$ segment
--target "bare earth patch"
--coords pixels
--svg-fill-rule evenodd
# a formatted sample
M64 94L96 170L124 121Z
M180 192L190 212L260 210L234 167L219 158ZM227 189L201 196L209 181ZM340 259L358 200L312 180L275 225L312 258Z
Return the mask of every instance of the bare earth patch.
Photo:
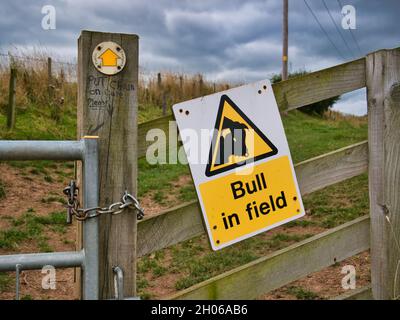
M10 226L10 218L18 218L28 211L34 212L38 216L46 216L53 212L65 210L60 202L52 202L44 203L42 199L46 199L51 195L63 198L62 189L68 181L65 177L63 182L58 182L56 178L53 182L47 182L42 174L29 174L29 169L23 169L24 175L21 170L10 166L6 164L0 164L0 177L6 187L6 196L0 202L0 230L7 230ZM76 299L77 297L74 292L74 283L75 273L74 269L57 269L56 278L56 290L47 289L49 290L42 289L42 279L45 274L41 274L41 270L22 271L20 279L20 297L27 299ZM68 251L75 250L75 225L66 226L66 232L61 235L53 231L47 230L45 235L49 247L54 251ZM31 253L40 251L36 242L27 240L20 243L16 248L10 249L4 249L0 248L0 254ZM11 280L7 290L0 292L0 299L15 299L15 272L7 272ZM57 177L56 173L52 172L51 176ZM49 172L56 170L47 169Z

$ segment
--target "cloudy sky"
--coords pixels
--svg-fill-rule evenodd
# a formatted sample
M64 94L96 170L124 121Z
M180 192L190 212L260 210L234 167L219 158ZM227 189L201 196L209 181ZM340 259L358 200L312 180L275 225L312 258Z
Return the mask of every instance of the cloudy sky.
M76 61L76 42L81 29L113 32L134 33L140 35L140 66L147 72L166 70L177 72L204 73L209 80L226 80L244 83L267 78L280 71L281 49L282 0L112 0L68 0L64 1L56 0L33 1L13 0L2 3L0 10L0 53L16 47L40 47L55 54L60 60ZM314 71L357 58L380 48L391 48L400 46L399 18L400 0L306 0L325 30L325 35L303 0L289 0L289 62L291 71L302 70ZM362 114L366 113L365 92L361 91L344 96L336 108L349 113ZM356 12L356 27L352 35L341 27L341 5L354 5ZM56 30L43 30L41 23L43 16L41 10L44 5L53 5L56 10ZM328 8L341 33L341 37L330 17L324 3Z

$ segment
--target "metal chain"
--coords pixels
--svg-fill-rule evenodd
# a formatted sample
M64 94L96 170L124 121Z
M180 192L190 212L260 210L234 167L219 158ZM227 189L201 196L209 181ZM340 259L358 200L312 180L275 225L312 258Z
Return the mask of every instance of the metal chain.
M78 195L79 189L76 185L75 181L71 181L69 185L65 188L64 188L63 192L68 198L67 203L68 213L67 222L71 222L73 215L78 221L83 221L89 218L93 218L98 216L102 214L107 214L116 215L121 213L127 208L131 209L135 209L137 212L137 219L139 220L143 219L144 215L144 211L141 207L137 199L126 191L124 193L122 197L121 201L114 203L107 207L80 208L80 204L78 199Z

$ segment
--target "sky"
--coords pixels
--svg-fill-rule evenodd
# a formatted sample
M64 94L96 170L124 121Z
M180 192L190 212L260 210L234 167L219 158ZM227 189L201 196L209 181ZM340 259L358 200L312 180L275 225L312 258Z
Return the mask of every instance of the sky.
M64 0L27 1L22 0L2 1L0 12L0 54L16 48L40 48L55 55L59 60L75 62L77 53L77 40L81 30L90 30L139 34L140 40L140 66L143 72L168 71L190 73L203 73L210 81L226 81L247 83L268 78L281 71L282 37L282 0L112 0ZM400 0L289 0L289 71L314 71L355 59L382 48L400 47L399 17ZM344 96L334 108L343 112L360 115L366 114L365 89ZM341 10L343 5L351 5L355 8L356 28L351 32L342 28L342 15ZM56 11L56 29L46 30L42 29L42 8L46 5L53 5ZM307 2L325 31L324 33L307 7ZM332 21L324 4L327 6L338 29Z

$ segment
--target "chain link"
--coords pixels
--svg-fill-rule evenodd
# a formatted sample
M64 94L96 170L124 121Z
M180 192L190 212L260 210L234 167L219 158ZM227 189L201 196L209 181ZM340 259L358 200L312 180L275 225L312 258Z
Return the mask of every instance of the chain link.
M93 218L98 216L102 214L106 214L117 215L122 213L126 208L137 210L137 219L139 220L143 219L144 215L144 211L141 207L137 199L126 191L123 195L121 201L114 203L107 207L80 208L80 204L78 199L78 195L79 189L76 185L75 181L71 181L69 185L65 188L64 188L63 192L68 198L67 203L68 213L67 222L71 222L73 215L79 221L83 221L89 218Z

